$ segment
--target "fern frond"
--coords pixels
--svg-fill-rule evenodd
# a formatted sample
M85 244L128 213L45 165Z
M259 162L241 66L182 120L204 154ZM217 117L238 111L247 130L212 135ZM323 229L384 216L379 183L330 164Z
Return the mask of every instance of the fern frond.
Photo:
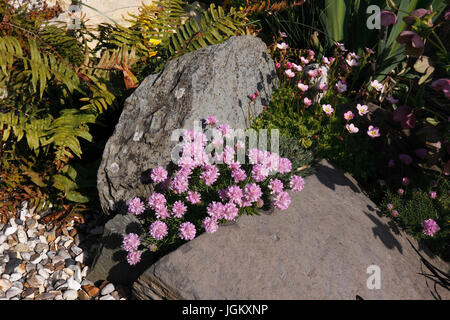
M199 24L195 18L188 19L183 26L178 29L176 33L172 34L169 39L169 49L172 55L178 56L187 52L189 52L211 45L217 44L232 36L245 34L245 27L248 21L243 11L237 11L233 8L226 14L221 6L217 8L212 3L208 10L203 12Z
M257 1L255 0L250 2L244 10L246 14L251 14L267 12L275 13L276 12L280 12L299 6L303 5L307 0L295 0L291 3L285 0L278 2L273 3L269 0L263 1Z

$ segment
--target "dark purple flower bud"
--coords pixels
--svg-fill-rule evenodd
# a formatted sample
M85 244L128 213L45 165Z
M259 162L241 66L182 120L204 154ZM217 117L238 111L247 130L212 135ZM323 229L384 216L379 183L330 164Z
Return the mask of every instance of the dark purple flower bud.
M380 14L380 20L381 26L386 27L390 25L393 25L397 23L397 15L392 12L387 10L383 10Z
M399 157L400 161L404 164L406 165L410 165L412 163L413 159L409 155L405 154L400 154Z
M425 159L428 154L428 151L426 149L422 148L418 149L416 149L415 152L416 156L421 159Z

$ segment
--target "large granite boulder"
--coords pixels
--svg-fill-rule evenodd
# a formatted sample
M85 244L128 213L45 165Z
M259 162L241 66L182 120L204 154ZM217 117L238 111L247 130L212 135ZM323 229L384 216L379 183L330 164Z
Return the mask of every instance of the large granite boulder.
M149 180L149 171L157 165L168 165L172 148L178 143L170 140L174 129L194 128L194 121L199 121L209 115L215 115L220 122L228 122L234 129L246 128L248 109L252 94L257 90L260 94L251 109L258 114L270 103L273 88L277 85L276 69L265 44L258 38L250 36L233 37L221 44L207 47L185 55L168 63L161 73L147 77L143 82L127 100L118 123L112 136L107 142L98 174L98 189L102 207L105 212L122 211L124 204L133 196L149 197L153 188Z
M424 248L420 248L417 242L400 231L386 218L381 216L374 203L365 196L351 177L324 161L318 166L316 174L307 178L304 191L294 195L289 209L259 216L243 216L234 224L222 227L214 234L203 234L162 258L143 273L133 287L133 293L139 299L356 299L417 299L450 298L450 292L441 286L439 276L449 272L449 265L434 257ZM374 277L377 269L374 265L379 267L380 289L369 289L367 284L376 286L377 282Z

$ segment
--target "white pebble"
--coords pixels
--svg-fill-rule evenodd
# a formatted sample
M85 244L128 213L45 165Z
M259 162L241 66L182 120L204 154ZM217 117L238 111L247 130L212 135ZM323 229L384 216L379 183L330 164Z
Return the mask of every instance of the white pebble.
M67 248L69 248L70 244L71 246L72 240L68 240L64 243L64 247Z
M108 294L108 295L103 296L98 300L116 300L114 297Z
M7 236L14 234L17 230L17 227L13 226L9 227L5 230L5 231L4 235Z
M75 261L82 263L84 262L84 254L82 251L82 253L78 255L75 259Z
M89 269L88 266L85 266L82 271L81 274L81 275L84 279L87 275L88 269Z
M63 294L63 299L68 300L76 300L78 298L78 294L76 290L66 290Z
M40 269L38 273L44 278L47 279L49 278L49 273L43 268L44 269Z
M78 291L81 287L81 284L75 280L71 277L72 278L69 278L67 282L68 286L68 288L74 290Z
M10 277L9 281L14 282L22 278L22 274L18 273L12 273L10 276Z
M73 270L69 268L64 268L63 271L70 276L72 276L74 274L74 270Z
M17 234L19 242L22 243L26 244L28 239L26 233L23 229L19 229L18 231L17 229Z
M20 289L15 287L11 287L6 293L6 298L10 299L16 296L22 292L23 290Z
M113 292L115 289L114 285L111 283L107 284L101 291L101 295L107 295Z
M79 255L83 252L83 250L77 246L75 245L74 244L71 248L71 250L74 254L78 256Z
M0 244L4 243L7 239L7 236L6 236L2 234L1 236L0 234Z

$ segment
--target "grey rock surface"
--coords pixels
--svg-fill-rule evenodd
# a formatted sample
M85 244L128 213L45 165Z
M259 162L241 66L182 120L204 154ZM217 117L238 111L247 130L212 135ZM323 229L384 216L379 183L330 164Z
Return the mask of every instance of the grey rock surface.
M420 248L416 241L394 227L388 218L382 217L374 204L362 193L354 179L322 160L315 174L307 178L304 191L293 195L290 208L285 211L274 210L272 214L262 214L258 216L243 216L234 224L222 227L214 234L203 234L162 258L143 273L133 286L133 294L139 299L357 299L357 295L364 299L450 299L449 289L443 288L421 257L443 272L448 274L450 265L430 254L426 248ZM367 280L374 273L367 273L368 266L378 265L381 272L381 288L370 290L367 286Z
M134 196L148 197L151 193L150 170L159 165L165 166L170 162L172 149L179 141L171 141L171 136L175 129L192 129L195 121L199 121L210 115L215 115L220 122L226 122L236 129L247 127L248 107L253 93L258 90L259 96L252 107L258 115L270 103L272 91L278 82L274 64L263 41L253 36L233 37L221 44L207 47L185 55L168 63L161 73L147 77L127 100L118 123L112 136L107 142L98 174L98 188L102 209L107 213L114 211L123 213L127 202Z
M102 237L100 247L97 252L91 268L86 278L94 283L105 279L111 282L122 284L130 284L145 270L145 266L152 262L147 259L147 252L142 255L141 263L136 266L132 267L127 263L126 257L127 253L122 247L123 236L128 233L142 234L144 232L139 221L135 216L118 214L106 223Z

